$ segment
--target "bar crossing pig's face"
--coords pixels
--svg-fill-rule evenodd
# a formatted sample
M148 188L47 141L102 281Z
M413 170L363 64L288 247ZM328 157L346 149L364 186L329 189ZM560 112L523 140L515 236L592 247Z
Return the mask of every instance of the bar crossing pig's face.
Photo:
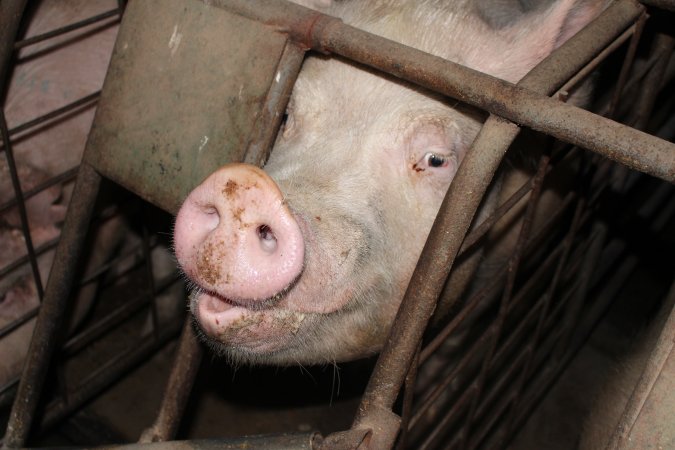
M449 99L335 57L309 56L301 70L288 107L288 115L264 171L244 164L228 165L215 172L189 195L178 215L175 230L175 250L180 265L195 286L190 308L206 340L218 351L237 361L282 364L329 362L358 358L377 352L384 341L442 199L481 124L483 116ZM509 10L501 16L484 2L398 1L352 1L324 5L327 12L366 30L514 82L601 10L599 4L565 1L538 6L532 11Z

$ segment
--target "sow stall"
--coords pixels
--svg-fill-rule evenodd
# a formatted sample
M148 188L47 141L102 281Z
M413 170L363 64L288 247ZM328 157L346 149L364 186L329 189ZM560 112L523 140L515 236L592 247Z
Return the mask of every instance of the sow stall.
M222 163L239 160L263 165L275 138L297 73L308 50L347 58L487 111L490 115L450 187L409 286L386 346L375 363L349 427L323 434L311 429L294 434L189 441L170 445L203 448L243 445L259 448L504 448L527 419L533 408L572 359L638 263L624 234L641 233L655 237L673 227L675 166L673 74L672 2L614 1L603 14L514 85L344 25L339 20L282 1L176 0L169 2L132 2L60 31L14 43L25 1L2 2L0 85L5 85L13 50L101 21L117 21L125 11L110 65L41 305L0 330L0 339L37 315L36 328L20 382L1 387L3 398L14 398L3 443L7 448L25 447L32 431L49 429L68 417L175 336L182 327L179 319L160 327L155 297L177 280L175 274L158 280L152 266L152 250L159 240L143 225L137 252L144 265L120 272L119 278L139 278L130 288L144 295L125 301L88 323L62 345L61 330L73 283L79 278L77 260L83 252L102 181L107 178L142 199L142 215L168 217L154 206L173 214L191 188ZM454 262L471 254L501 217L519 204L525 217L516 248L497 277L461 303L447 304L441 294ZM156 419L133 446L166 448L176 436L200 365L206 365L190 324L186 320ZM537 174L482 223L471 223L487 188L522 127L550 136L551 147L538 154ZM85 378L60 361L89 348L105 334L119 332L141 311L149 310L151 330L112 354ZM564 159L578 158L578 184L543 228L531 229L542 185ZM17 192L22 191L12 155L12 136L96 101L97 93L9 131L2 116L3 147ZM565 103L569 91L598 69L602 72L592 113ZM27 256L1 269L1 277L23 264L32 264L38 293L42 284L36 257L47 249L32 247L25 211L21 216ZM666 377L668 346L657 345L642 386L653 386ZM43 189L73 179L74 169L0 206L8 210ZM195 47L171 59L174 24L179 16L184 24L184 43ZM424 332L435 308L453 311L449 322ZM672 244L661 247L665 284L672 282ZM650 388L643 388L630 403L636 412L649 401ZM444 341L462 338L463 348L448 355ZM43 391L51 396L46 406L39 403ZM47 376L56 358L56 377ZM655 403L667 409L667 397Z

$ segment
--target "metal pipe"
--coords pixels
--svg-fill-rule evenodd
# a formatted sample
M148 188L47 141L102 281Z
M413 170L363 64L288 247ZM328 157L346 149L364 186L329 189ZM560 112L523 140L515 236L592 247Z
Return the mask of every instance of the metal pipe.
M197 339L192 326L192 320L188 317L185 321L176 355L159 412L153 425L144 431L139 441L140 443L159 442L165 442L171 440L175 437L202 359L202 348Z
M506 150L518 132L518 126L495 117L490 117L474 142L447 193L431 231L400 308L392 330L378 361L359 408L353 427L368 426L371 404L391 408L404 377L399 367L408 368L400 361L409 361L423 332L424 327L433 310L435 301L447 276L480 201ZM580 67L640 15L642 9L630 2L617 2L585 29L565 43L558 51L565 51L568 46L577 50L570 52L570 65ZM545 77L552 77L550 84L545 91L552 92L569 77L569 72L558 72L548 67L560 67L556 52L541 63L520 82L526 86L543 86ZM576 41L592 39L596 46L578 45ZM593 33L598 32L599 39ZM607 16L612 19L607 23Z
M101 177L89 164L82 164L76 182L52 268L49 276L45 297L40 310L27 356L17 394L11 412L3 442L7 448L20 448L25 444L56 342L56 336L61 325L77 269L77 261L82 252L87 232L100 186Z
M63 417L76 411L92 398L100 393L119 379L122 375L145 361L159 348L175 337L181 327L179 323L162 328L158 340L144 340L138 345L112 359L92 373L75 388L68 392L67 398L63 397L54 401L47 405L44 416L37 427L37 432L41 433L57 424ZM5 445L12 448L5 440Z
M337 54L435 91L564 141L587 149L632 168L675 183L675 145L663 140L573 106L531 91L538 82L532 76L530 81L516 85L344 24L339 20L299 6L280 1L276 2L261 0L213 0L211 4L277 27L299 42L320 52ZM602 23L613 29L618 25L618 32L613 34L612 39L628 27L642 11L641 5L629 0L614 2L590 27L598 34L588 48L601 49L608 44L601 38L610 34L608 29L594 25ZM576 36L567 42L574 41L561 54L570 56L570 61L578 61L579 57L573 50L584 50L576 46ZM552 64L538 80L546 80L550 76L557 76L555 68ZM587 35L588 26L578 35ZM563 57L556 56L557 51L552 54L552 60Z
M39 299L42 300L43 296L43 286L41 277L38 266L37 259L28 222L28 218L25 200L23 194L17 170L4 112L0 107L0 132L1 138L5 145L5 155L7 159L12 185L14 191L20 219L21 228L30 264L37 293Z
M74 179L77 173L77 167L75 167L53 177L29 190L23 192L23 197L25 201L45 190L55 185L63 183ZM12 199L0 205L0 214L17 204L17 199Z
M14 49L14 44L16 37L27 2L27 0L4 0L0 2L0 100L4 95L4 91L9 71L9 65Z
M117 8L91 17L87 19L70 24L23 40L17 41L14 45L14 49L17 50L34 44L78 29L115 16L120 15L120 10Z
M13 135L29 129L42 123L46 122L51 119L75 110L79 107L88 107L93 105L97 101L100 96L100 90L65 105L61 107L16 126L9 130L9 136ZM0 147L0 151L4 149L4 146Z
M643 13L640 17L634 28L634 32L625 57L622 66L606 116L610 118L614 118L617 111L618 104L622 97L630 71L634 61L639 42L647 20L647 14Z
M314 450L319 448L323 437L317 432L280 434L220 439L175 441L171 442L151 443L144 443L95 447L92 449L101 450L233 450L238 449L261 450ZM62 450L69 450L67 446ZM78 447L71 447L74 450Z
M279 62L274 80L272 83L255 128L256 135L252 138L245 155L244 161L250 164L261 166L266 162L268 158L286 109L294 84L303 62L305 50L291 41L287 41Z

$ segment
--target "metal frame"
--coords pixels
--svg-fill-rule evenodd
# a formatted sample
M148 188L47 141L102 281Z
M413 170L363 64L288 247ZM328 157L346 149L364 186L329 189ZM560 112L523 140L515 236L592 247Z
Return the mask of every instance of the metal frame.
M492 113L460 168L447 194L414 273L389 338L372 375L351 430L326 437L324 448L352 448L360 444L370 448L392 448L400 430L419 423L419 412L412 416L412 390L407 388L403 420L392 410L404 384L413 386L416 368L428 358L434 345L420 349L420 341L457 254L477 243L506 207L469 232L479 204L504 155L519 130L517 123L587 149L637 170L675 182L675 145L548 97L560 88L559 97L569 88L563 83L604 57L603 49L612 48L633 37L626 66L630 65L645 19L642 6L629 0L617 0L599 18L534 69L517 86L350 27L336 19L283 1L241 0L213 0L212 5L264 23L288 34L292 41L287 46L281 67L286 69L278 90L270 93L260 135L250 147L245 160L258 164L265 160L305 49L339 55L452 97ZM68 264L82 251L77 238L86 232L100 180L94 168L86 164L81 167L69 214L57 252L58 263L50 277L31 348L30 363L26 365L5 440L6 447L20 447L24 444L53 347L53 334L58 328L73 273ZM519 298L512 290L530 232L527 218L506 279L506 289L501 297L498 318L483 341L490 345L476 380L456 408L468 406L464 432L458 434L456 444L462 448L476 448L483 436L470 434L487 403L480 401L492 363L503 355L498 344L507 314ZM574 211L568 236L546 264L555 267L546 295L536 312L534 338L538 342L550 323L549 312L562 315L562 306L553 306L550 301L566 267L594 267L604 240L602 230L597 230L590 241L593 249L580 259L575 242L576 233L588 219L586 200L571 196L564 205ZM199 347L186 326L181 341L181 351L169 382L170 392L188 392L200 359ZM503 381L515 376L515 391L497 409L496 417L487 421L494 423L505 409L533 403L520 397L532 370L541 364L541 353L527 347L519 360L521 371L506 374ZM169 440L173 437L186 399L184 394L167 398L155 425L144 434L144 442ZM565 315L567 326L558 333L564 341L578 341L571 331L591 280L583 279L566 300L571 306ZM544 175L551 170L548 155L541 160L537 177L516 194L519 198L529 193L528 215L532 215ZM497 442L505 443L522 416L509 419ZM448 335L469 312L458 315L439 336ZM554 375L574 351L561 352ZM627 83L627 70L622 72L615 99ZM555 351L550 339L541 344L545 354ZM673 44L663 40L660 51L670 55ZM652 108L656 89L643 107L646 112ZM666 64L650 73L660 78ZM657 6L672 8L672 2L662 1ZM614 115L616 102L611 103L609 114Z

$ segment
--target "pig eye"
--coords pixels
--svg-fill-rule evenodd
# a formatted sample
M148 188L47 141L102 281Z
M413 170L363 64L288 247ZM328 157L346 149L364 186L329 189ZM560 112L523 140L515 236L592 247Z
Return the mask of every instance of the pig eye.
M448 157L429 152L424 155L423 160L427 166L435 168L446 167L449 163L449 159Z
M453 158L450 156L440 154L432 152L427 152L421 159L412 166L413 170L417 172L422 172L429 168L443 168L448 167L451 163Z

